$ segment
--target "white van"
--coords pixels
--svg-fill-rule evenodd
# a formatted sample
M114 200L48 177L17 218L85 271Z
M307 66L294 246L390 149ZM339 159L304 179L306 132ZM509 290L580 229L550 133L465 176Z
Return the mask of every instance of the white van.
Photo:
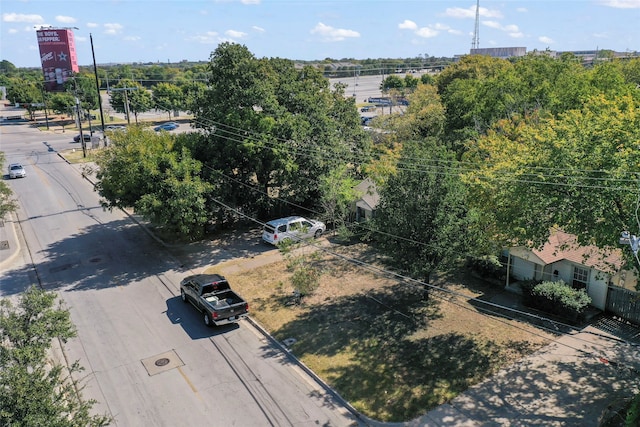
M284 218L278 219L267 222L264 226L262 237L263 241L275 245L285 240L299 241L303 239L312 237L317 238L326 230L325 224L319 221L311 220L298 216L291 216Z

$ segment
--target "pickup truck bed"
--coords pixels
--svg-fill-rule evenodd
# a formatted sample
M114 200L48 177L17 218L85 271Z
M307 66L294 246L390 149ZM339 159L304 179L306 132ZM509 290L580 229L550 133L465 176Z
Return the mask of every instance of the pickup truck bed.
M180 285L182 301L190 303L203 314L203 320L206 326L221 325L236 322L240 319L248 315L248 305L245 300L233 291L224 277L217 275L193 275L182 280Z

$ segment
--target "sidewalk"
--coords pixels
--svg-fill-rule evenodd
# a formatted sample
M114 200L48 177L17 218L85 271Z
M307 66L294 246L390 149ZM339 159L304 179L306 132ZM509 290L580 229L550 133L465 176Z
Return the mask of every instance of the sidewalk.
M11 213L6 215L4 220L0 221L0 271L5 271L12 261L20 252L20 243L16 231L17 223L16 225L15 214Z

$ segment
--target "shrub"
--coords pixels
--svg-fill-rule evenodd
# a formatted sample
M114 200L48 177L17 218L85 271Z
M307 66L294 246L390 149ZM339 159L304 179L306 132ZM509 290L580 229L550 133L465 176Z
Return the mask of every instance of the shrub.
M559 303L565 308L573 310L579 313L583 312L586 307L591 303L591 299L584 289L574 289L563 281L544 281L533 288L533 295L540 296L545 298L555 303Z
M584 289L578 290L574 289L563 281L547 281L536 283L533 281L529 281L522 286L523 294L523 303L527 306L560 316L570 321L575 322L583 320L584 309L591 303L591 299Z
M499 260L497 256L493 255L486 255L482 256L471 256L466 259L466 267L477 273L482 277L499 278L503 276L505 272L505 268Z

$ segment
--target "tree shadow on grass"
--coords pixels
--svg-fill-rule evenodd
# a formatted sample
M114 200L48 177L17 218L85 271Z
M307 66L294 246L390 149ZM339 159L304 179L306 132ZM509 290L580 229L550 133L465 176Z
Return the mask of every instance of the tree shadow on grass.
M421 293L412 288L399 284L388 288L339 298L309 307L295 320L272 332L276 339L281 340L291 337L296 338L295 353L301 355L308 353L315 354L319 352L324 355L332 356L364 340L393 340L410 335L414 332L427 326L429 321L441 317L437 303L423 300ZM272 304L272 309L286 300L276 298L265 304Z
M434 298L425 300L421 291L407 285L399 284L392 287L346 297L310 307L294 321L273 332L275 339L295 338L296 342L292 347L293 354L304 360L305 356L325 360L325 366L311 366L356 408L372 418L388 421L403 421L419 415L449 400L492 373L503 347L491 342L484 342L458 333L429 331L430 322L441 317L440 301ZM425 338L412 338L417 331L436 332ZM517 347L520 343L512 343Z

